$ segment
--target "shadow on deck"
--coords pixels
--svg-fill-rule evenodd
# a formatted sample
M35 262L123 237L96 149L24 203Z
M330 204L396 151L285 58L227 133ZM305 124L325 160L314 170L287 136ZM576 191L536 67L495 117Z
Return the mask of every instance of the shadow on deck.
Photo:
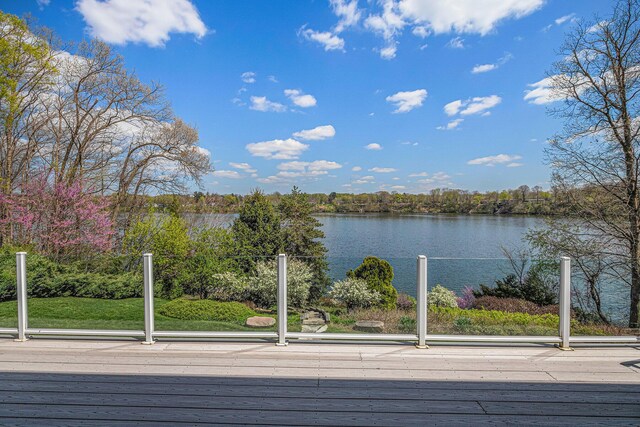
M49 426L124 425L140 424L159 425L255 424L270 425L480 425L640 425L640 387L636 384L610 383L556 383L552 382L381 380L215 376L63 374L32 372L0 372L0 425L45 425Z

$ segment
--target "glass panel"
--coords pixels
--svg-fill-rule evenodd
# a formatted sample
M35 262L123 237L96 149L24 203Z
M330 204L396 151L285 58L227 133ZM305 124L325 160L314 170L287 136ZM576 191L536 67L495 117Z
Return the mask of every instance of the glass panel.
M319 274L323 259L292 257L290 261L289 286L291 295L292 278L291 267L302 263L311 267L314 284L306 307L293 308L295 315L289 317L289 327L290 331L342 333L357 333L416 334L416 310L415 305L416 283L416 260L408 258L388 258L384 259L372 257L365 262L365 257L326 257L326 276Z
M559 322L557 302L557 286L558 276L552 264L537 260L527 260L496 258L453 259L444 258L429 258L428 263L428 319L427 334L522 336L550 336L557 335Z
M0 328L17 328L17 322L16 272L16 257L15 253L4 251L0 251Z
M155 305L155 330L160 331L276 331L277 325L277 258L273 256L251 257L227 257L195 256L188 259L176 260L170 257L154 255L154 274L156 294Z
M31 328L128 330L142 330L144 326L144 315L142 265L140 257L125 256L112 253L88 253L72 260L56 259L36 254L27 254L28 324Z
M638 335L638 329L629 329L629 312L630 268L628 263L612 258L597 259L591 258L571 259L571 335L587 336L616 335Z

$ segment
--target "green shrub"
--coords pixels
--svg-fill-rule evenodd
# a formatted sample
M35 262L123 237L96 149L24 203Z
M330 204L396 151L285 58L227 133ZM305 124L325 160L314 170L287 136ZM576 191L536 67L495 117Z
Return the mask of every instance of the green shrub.
M179 298L171 301L165 304L159 309L159 313L164 316L182 320L194 320L217 321L244 324L247 318L257 315L256 313L244 304L236 302L220 302L208 300L191 300Z
M174 215L158 217L152 213L144 219L136 223L126 231L123 241L123 250L133 256L141 256L145 252L151 252L154 256L154 276L162 296L168 298L175 298L181 296L184 292L182 285L184 278L186 261L190 246L190 240L186 223L180 218Z
M376 257L370 256L364 259L361 265L347 273L347 278L354 278L366 280L369 290L377 292L381 295L379 306L386 309L395 309L397 300L397 290L393 287L392 282L394 275L392 266L386 261Z
M255 269L255 275L249 277L248 297L250 301L254 302L257 306L267 308L275 305L277 296L277 265L275 260L271 261L261 261L256 264ZM314 276L312 268L304 262L296 259L290 259L288 262L287 275L287 284L288 304L293 307L303 307L308 301L310 289Z
M231 271L212 275L213 282L207 289L207 294L210 299L221 301L243 301L248 299L249 281L247 278Z
M410 316L402 316L400 319L398 327L399 327L400 332L405 333L415 333L416 329L416 319Z
M524 299L540 306L552 305L556 303L557 299L557 294L553 285L548 283L544 278L543 271L539 268L532 268L521 283L516 276L511 274L502 279L495 282L496 286L492 288L481 283L479 291L473 291L475 297L492 296L502 298L513 298Z
M483 297L476 298L473 307L477 309L494 310L514 313L518 312L532 314L559 314L559 309L558 305L539 306L534 303L524 299L512 298L502 298L490 296L481 296Z
M329 293L330 298L334 299L346 305L348 309L370 307L375 305L379 302L381 295L377 292L369 289L366 281L361 279L348 278L341 281L338 281L334 283Z
M443 307L456 308L458 307L456 293L438 284L430 291L427 295L428 306L433 307Z

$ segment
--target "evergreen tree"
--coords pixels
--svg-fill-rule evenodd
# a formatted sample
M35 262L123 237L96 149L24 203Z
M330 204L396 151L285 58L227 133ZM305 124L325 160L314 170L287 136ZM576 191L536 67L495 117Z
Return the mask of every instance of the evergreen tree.
M279 216L270 202L260 190L255 190L245 198L237 219L233 222L232 231L234 240L235 254L238 258L237 263L239 268L246 272L252 271L259 257L274 256L283 251L282 236Z
M308 194L301 192L295 185L290 194L282 196L279 206L283 244L285 253L290 256L301 257L303 261L313 267L314 277L310 292L311 301L319 298L324 292L330 281L327 275L328 265L326 259L327 250L321 240L326 236L320 228L322 224L312 216L313 206L309 200Z

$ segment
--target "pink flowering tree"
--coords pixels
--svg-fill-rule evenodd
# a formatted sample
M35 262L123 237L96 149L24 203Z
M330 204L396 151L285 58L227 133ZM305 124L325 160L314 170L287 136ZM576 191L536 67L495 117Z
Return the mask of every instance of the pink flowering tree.
M7 217L1 220L14 243L34 245L38 251L58 258L78 255L90 251L103 251L111 248L114 231L114 226L107 209L109 201L105 198L98 198L85 191L81 182L51 184L47 176L40 175L21 187L21 192L8 195L0 195L0 203L8 213Z

